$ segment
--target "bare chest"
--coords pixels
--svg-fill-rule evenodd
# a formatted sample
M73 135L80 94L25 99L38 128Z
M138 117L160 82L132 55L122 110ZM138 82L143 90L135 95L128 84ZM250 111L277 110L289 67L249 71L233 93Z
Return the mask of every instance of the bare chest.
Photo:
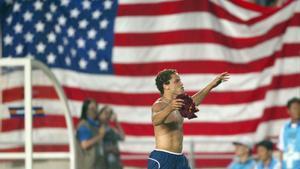
M175 110L177 111L174 111L171 113L170 114L167 118L165 122L166 124L173 123L177 123L178 125L182 125L183 121L183 117L180 115L179 111Z

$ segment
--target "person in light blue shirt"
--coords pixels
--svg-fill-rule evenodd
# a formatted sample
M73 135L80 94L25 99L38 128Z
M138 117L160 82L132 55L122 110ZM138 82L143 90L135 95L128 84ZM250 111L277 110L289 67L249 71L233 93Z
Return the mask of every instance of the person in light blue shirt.
M288 101L287 107L290 118L290 119L283 127L280 134L279 139L278 148L281 152L282 164L282 169L300 169L300 99L298 98L293 98Z
M235 147L235 154L236 156L227 168L230 169L254 169L255 165L256 165L255 161L252 157L252 149L253 145L251 140L248 138L243 138L238 141L234 142L233 143Z
M259 160L255 167L255 169L281 169L281 165L279 160L275 159L273 156L273 151L274 145L271 141L267 140L264 140L260 142L256 145L258 160Z

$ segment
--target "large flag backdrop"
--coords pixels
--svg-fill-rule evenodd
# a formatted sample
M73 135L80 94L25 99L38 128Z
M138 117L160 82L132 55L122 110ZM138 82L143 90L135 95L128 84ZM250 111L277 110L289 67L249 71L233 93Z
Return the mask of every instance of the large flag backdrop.
M300 95L300 1L289 1L280 8L266 8L238 0L229 1L217 0L124 0L118 1L108 0L90 1L72 0L19 1L7 0L1 2L2 57L31 57L42 61L50 67L63 86L71 107L75 123L78 121L82 100L86 98L95 98L100 105L107 104L113 106L126 133L126 141L120 145L123 154L148 154L154 147L153 128L151 124L151 105L159 96L154 81L156 73L165 68L176 68L180 74L187 92L191 94L202 88L218 74L227 70L231 75L230 81L213 90L200 106L200 112L197 119L186 121L184 127L185 141L195 141L195 151L200 154L227 154L232 152L233 148L228 142L244 137L251 137L255 141L268 137L276 138L283 123L287 118L285 105L289 98ZM43 105L45 115L34 120L35 133L34 138L35 142L52 141L56 144L37 144L34 149L39 151L52 150L64 151L68 149L65 136L65 123L59 107L56 93L40 72L34 72L33 96L37 105ZM23 119L11 117L8 110L9 106L23 104L22 72L10 73L8 80L1 86L2 102L1 110L2 126L0 140L11 142L22 139ZM225 166L229 160L213 160L205 159L197 162L199 166ZM15 144L0 144L0 151L22 151L22 146ZM146 159L125 161L126 165L145 166ZM184 151L188 150L187 143Z

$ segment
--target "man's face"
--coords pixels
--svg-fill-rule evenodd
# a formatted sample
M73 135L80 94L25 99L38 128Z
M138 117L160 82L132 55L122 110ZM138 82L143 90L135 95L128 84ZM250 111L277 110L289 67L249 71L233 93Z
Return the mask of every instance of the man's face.
M184 90L183 83L182 83L180 78L178 74L176 73L177 74L172 74L171 77L170 82L167 86L167 90L169 90L172 94L177 95L184 93Z
M244 146L246 145L236 144L235 147L235 155L239 157L243 156L249 153L249 151L248 147Z
M267 150L266 148L262 146L258 146L257 149L257 155L259 160L264 161L269 160L267 159L271 158L271 156L272 152Z
M288 112L292 120L300 120L300 104L296 102L292 103L288 110Z

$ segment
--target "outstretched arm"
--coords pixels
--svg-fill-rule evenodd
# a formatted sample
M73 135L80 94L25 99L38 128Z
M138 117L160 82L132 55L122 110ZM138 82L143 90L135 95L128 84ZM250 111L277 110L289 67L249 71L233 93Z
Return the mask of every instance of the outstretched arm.
M212 89L216 87L221 83L227 81L229 78L229 74L226 72L224 72L219 75L204 88L192 96L192 98L196 106L200 104L202 101Z

